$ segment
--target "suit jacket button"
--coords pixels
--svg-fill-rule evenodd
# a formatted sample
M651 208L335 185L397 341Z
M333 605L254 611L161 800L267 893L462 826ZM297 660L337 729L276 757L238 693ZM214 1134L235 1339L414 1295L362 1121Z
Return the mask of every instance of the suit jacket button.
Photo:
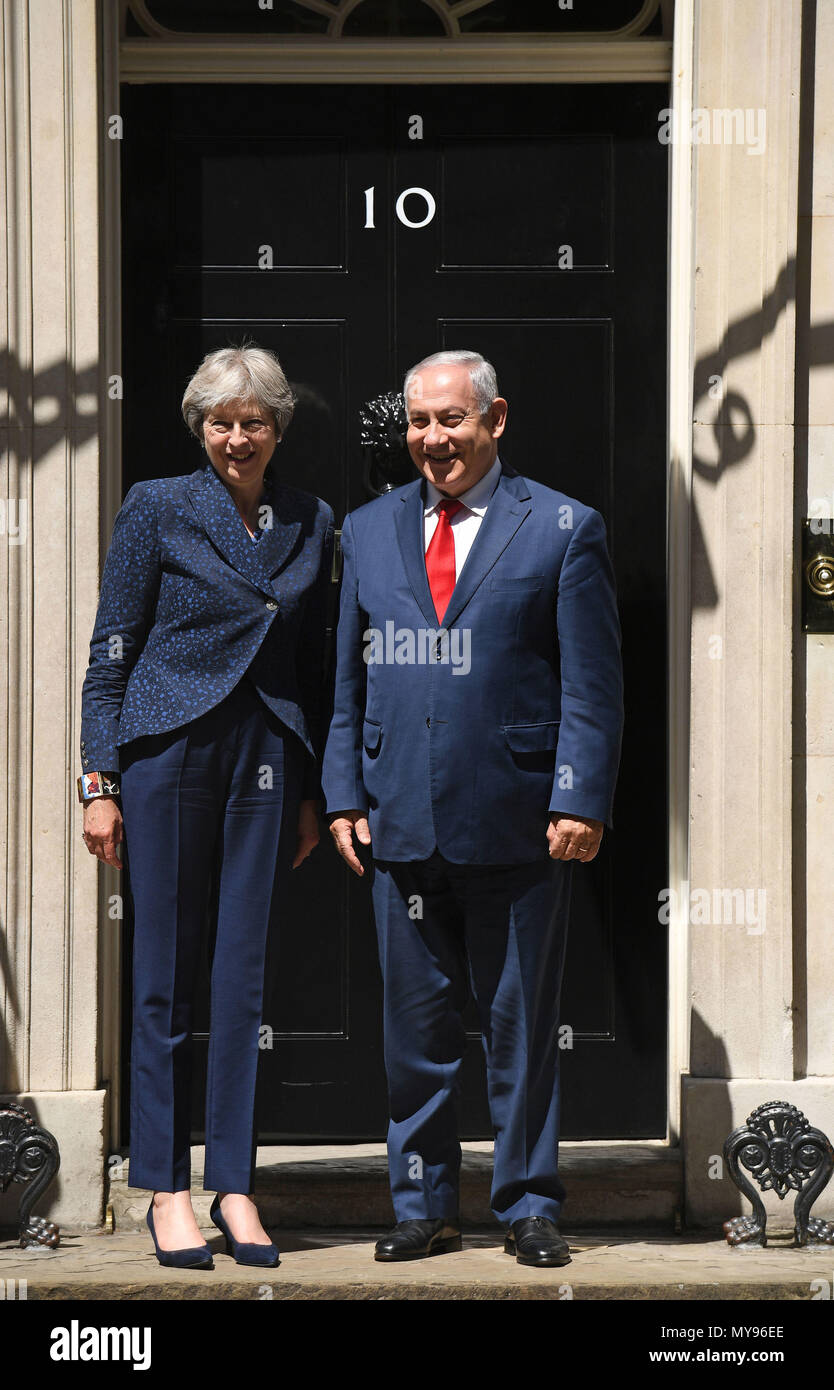
M266 608L269 610L277 610L278 606L277 602L269 599L266 603Z

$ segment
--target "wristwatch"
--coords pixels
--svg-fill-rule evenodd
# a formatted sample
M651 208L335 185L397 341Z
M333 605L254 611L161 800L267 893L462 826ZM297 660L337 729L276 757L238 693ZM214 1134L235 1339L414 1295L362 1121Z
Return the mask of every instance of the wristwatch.
M81 775L77 779L78 797L79 801L85 804L97 798L105 796L118 796L120 792L120 785L117 774L101 771L92 771Z

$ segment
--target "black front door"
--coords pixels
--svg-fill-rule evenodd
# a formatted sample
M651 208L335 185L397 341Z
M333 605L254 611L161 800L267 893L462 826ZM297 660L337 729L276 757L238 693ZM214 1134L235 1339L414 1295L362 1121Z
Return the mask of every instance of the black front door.
M439 346L477 348L493 361L511 411L502 454L518 470L602 510L608 526L623 626L627 700L625 741L614 821L597 861L577 872L562 1012L563 1135L567 1138L658 1137L666 1133L666 933L658 918L658 892L667 881L665 737L665 465L666 151L657 140L661 87L635 86L456 87L136 86L123 94L124 482L192 471L202 455L178 416L182 391L204 352L248 336L279 354L298 397L296 417L274 460L282 477L327 499L340 518L365 501L358 411L367 400L400 386L404 369ZM378 1138L386 1128L386 1096L381 1054L380 987L369 895L325 842L293 878L283 909L276 988L263 1036L264 1140ZM473 1015L461 1103L461 1135L489 1137L482 1059ZM209 1019L206 965L195 1033L198 1058L204 1060ZM195 1094L195 1139L202 1134L202 1093Z

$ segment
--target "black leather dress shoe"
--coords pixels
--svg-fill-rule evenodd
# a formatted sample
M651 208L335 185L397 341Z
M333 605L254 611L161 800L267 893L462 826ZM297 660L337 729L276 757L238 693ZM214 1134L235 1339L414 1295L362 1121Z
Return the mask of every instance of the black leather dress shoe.
M462 1242L459 1226L445 1219L413 1219L398 1223L394 1229L375 1244L375 1261L399 1261L417 1259L462 1250Z
M557 1225L547 1218L535 1216L516 1220L508 1229L505 1240L505 1253L515 1255L519 1264L540 1267L561 1266L571 1262L568 1244L560 1234Z

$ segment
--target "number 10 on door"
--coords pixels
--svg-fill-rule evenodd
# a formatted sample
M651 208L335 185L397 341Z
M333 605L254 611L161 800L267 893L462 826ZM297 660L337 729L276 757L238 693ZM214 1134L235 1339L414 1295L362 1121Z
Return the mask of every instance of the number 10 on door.
M436 202L434 197L426 188L415 186L402 190L395 203L395 212L398 219L405 227L417 230L428 226L433 220L436 214ZM364 229L375 229L375 185L364 190L366 216ZM411 197L423 200L425 207L425 215L420 219L414 219L406 212L406 201Z

